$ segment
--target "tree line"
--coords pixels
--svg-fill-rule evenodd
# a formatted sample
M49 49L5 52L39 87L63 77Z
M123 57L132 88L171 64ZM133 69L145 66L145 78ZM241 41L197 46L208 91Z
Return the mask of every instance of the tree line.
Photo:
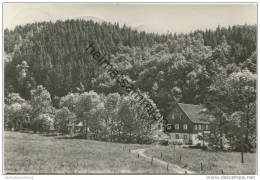
M140 106L132 96L121 96L117 93L113 93L106 95L102 94L98 94L94 91L78 93L71 93L60 98L59 108L53 108L50 93L41 85L34 89L31 90L31 100L26 100L22 98L16 93L10 93L5 99L5 106L4 110L5 114L5 128L13 128L13 130L30 130L34 132L48 133L54 130L64 135L69 134L78 137L114 142L131 143L150 143L153 141L152 126L154 121L145 110L144 107ZM73 129L78 124L82 124L78 130Z

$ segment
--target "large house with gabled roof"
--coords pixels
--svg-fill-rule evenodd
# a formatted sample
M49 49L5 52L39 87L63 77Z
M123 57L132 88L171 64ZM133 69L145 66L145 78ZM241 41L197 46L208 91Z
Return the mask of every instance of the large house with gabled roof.
M201 105L186 104L180 103L176 103L173 109L167 118L168 122L168 124L172 125L172 129L169 133L171 137L171 141L176 142L182 144L188 144L195 145L199 144L201 145L205 145L207 144L206 137L210 132L210 127L209 129L210 121L214 118L207 113L207 109Z

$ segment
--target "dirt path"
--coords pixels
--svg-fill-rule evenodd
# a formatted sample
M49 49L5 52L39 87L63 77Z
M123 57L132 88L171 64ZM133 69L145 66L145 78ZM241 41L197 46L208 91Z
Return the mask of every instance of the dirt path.
M153 158L153 163L156 163L161 165L165 167L167 167L167 163L168 164L169 172L171 172L181 174L185 174L185 172L188 174L194 174L195 172L182 168L175 164L169 163L167 162L154 157ZM134 149L136 150L131 150L131 153L138 154L142 157L150 161L151 161L152 157L145 154L145 151L149 149Z

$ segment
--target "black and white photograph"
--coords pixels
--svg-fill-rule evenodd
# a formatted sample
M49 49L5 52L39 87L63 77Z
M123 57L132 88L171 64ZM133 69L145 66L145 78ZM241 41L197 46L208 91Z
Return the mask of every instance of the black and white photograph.
M109 2L2 2L2 166L2 174L14 179L16 175L25 175L37 179L34 175L165 175L175 175L171 179L181 177L192 178L192 175L205 175L205 179L255 179L258 174L257 91L257 60L258 2L249 3L241 2L202 3L148 2L137 3Z

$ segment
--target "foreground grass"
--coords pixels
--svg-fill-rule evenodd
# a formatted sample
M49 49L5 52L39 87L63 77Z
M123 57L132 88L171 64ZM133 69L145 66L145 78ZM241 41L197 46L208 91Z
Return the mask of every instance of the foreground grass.
M238 152L211 152L203 151L199 149L195 149L175 148L172 146L154 146L147 150L145 154L161 159L161 154L163 160L168 162L173 163L185 168L196 172L200 174L221 174L223 169L223 174L256 174L256 162L257 158L256 153L244 153L244 164L241 164L241 154ZM201 168L201 162L202 164L202 171ZM181 155L181 160L179 159Z
M150 162L144 161L144 159L138 158L130 152L129 154L129 149L144 148L149 146L141 145L128 145L116 143L111 143L79 139L67 139L55 137L49 137L37 134L22 133L16 132L5 132L4 137L4 173L67 173L73 174L74 173L167 173L165 168L155 164L151 165Z
M63 137L49 136L45 136L38 134L34 134L14 132L4 132L4 173L28 173L32 174L45 173L67 173L71 174L78 173L147 173L164 173L175 173L156 163L151 164L150 160L146 160L129 152L129 150L138 149L147 149L145 154L161 159L161 152L163 156L162 159L167 162L179 165L181 167L194 171L198 174L220 174L222 170L226 174L256 174L256 154L244 153L245 164L241 165L240 160L240 153L228 152L218 152L218 153L202 151L197 149L188 149L178 148L174 149L170 146L141 145L133 144L125 144L104 142L81 139L64 139ZM201 172L201 161L204 169ZM181 155L181 162L179 159Z

